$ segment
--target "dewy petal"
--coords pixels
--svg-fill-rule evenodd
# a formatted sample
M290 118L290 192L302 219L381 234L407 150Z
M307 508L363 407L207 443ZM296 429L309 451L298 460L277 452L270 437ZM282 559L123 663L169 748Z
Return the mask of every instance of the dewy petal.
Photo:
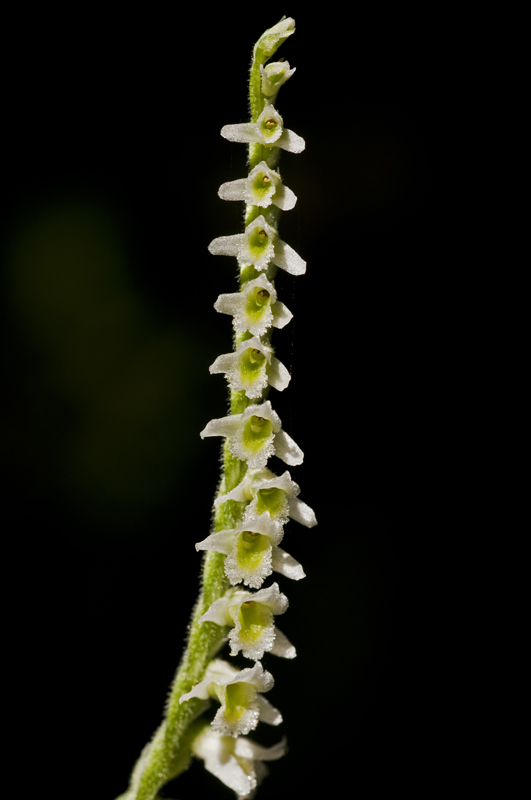
M234 541L236 533L235 529L229 529L213 533L201 542L195 544L196 551L205 550L209 550L228 555L234 547Z
M237 432L241 415L229 415L229 416L212 420L209 422L200 434L201 438L213 436L223 436L225 437L234 435Z
M284 128L281 136L275 143L276 146L289 152L296 153L304 152L305 146L305 141L303 138L292 131Z
M199 620L199 624L208 621L213 622L221 626L234 625L234 609L237 609L253 595L250 591L230 589L223 596L212 603L207 611Z
M215 499L214 504L215 507L229 500L233 500L239 502L246 502L252 500L252 494L250 489L253 477L256 471L251 470L247 470L243 478L237 486L230 492L219 496Z
M282 184L277 189L272 201L274 205L285 211L293 209L296 203L297 198L293 191L286 186Z
M293 316L292 312L282 303L282 302L278 301L272 305L273 321L273 327L282 328L289 323Z
M217 237L208 245L208 249L211 254L220 255L237 256L244 240L245 234L235 234L233 235Z
M285 551L274 545L272 555L272 562L273 570L285 576L294 580L299 580L305 577L305 574L301 564Z
M274 356L271 359L271 364L266 368L269 384L278 391L283 391L288 385L291 379L290 374L285 366Z
M219 188L218 195L222 199L229 201L238 201L245 200L245 196L248 178L245 178L223 183Z
M303 452L289 435L285 431L281 430L275 435L275 454L289 465L294 466L302 464L304 457Z
M292 497L288 499L289 507L289 516L296 521L308 527L314 527L317 523L316 517L314 511L306 504L296 497Z
M282 632L277 628L275 628L275 638L273 646L270 650L271 654L289 659L292 659L296 657L296 649Z
M245 123L231 124L223 126L220 133L222 137L230 141L240 143L247 143L258 142L263 143L261 134L256 124L252 122L247 122Z
M260 695L258 695L257 698L259 710L259 721L275 726L281 724L282 720L282 715L268 700Z
M306 273L306 262L291 247L281 240L277 239L274 248L274 256L271 262L294 276Z

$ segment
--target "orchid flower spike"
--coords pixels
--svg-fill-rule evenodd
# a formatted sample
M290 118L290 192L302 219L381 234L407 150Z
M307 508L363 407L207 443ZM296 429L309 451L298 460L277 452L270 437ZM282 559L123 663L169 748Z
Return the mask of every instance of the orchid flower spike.
M236 256L240 267L253 264L257 271L265 271L271 263L293 275L305 274L306 269L306 262L288 245L278 238L276 230L267 223L264 217L260 215L247 226L244 233L218 237L213 240L208 247L209 252L215 255L223 255Z
M301 153L305 148L305 140L292 131L284 128L282 117L270 103L263 110L256 122L248 122L226 125L221 130L221 135L230 141L241 143L257 143L277 147L293 153Z
M303 463L304 455L302 451L294 441L281 427L281 421L277 413L273 409L269 400L261 404L251 404L240 414L234 414L222 418L211 420L200 434L202 438L213 436L223 436L228 438L229 450L239 459L247 462L248 467L252 469L259 469L265 466L269 457L275 455L291 466Z
M272 204L283 210L291 210L296 204L296 195L287 187L282 184L279 173L269 168L265 161L261 161L245 178L223 183L218 190L218 194L222 199L230 201L243 201L249 204L265 208Z
M265 514L284 525L290 517L306 527L314 527L317 523L314 511L306 504L299 500L300 487L291 478L289 471L285 471L279 478L270 470L265 468L258 470L248 470L239 484L229 493L218 496L214 502L215 507L229 500L248 503L244 515L244 519Z
M250 797L267 773L267 769L262 762L281 758L287 752L287 745L285 737L279 743L268 748L261 746L248 738L225 736L211 729L209 725L205 724L204 728L192 743L192 753L203 760L206 770L214 775L237 794L238 800Z
M221 294L214 305L216 311L233 316L233 324L236 332L243 333L247 331L255 336L263 336L270 327L283 328L291 319L293 315L283 303L277 300L277 294L273 285L263 273L257 278L249 281L241 292Z
M204 700L211 698L217 698L221 705L212 722L212 729L224 735L232 736L245 735L255 728L260 720L274 726L282 723L282 715L260 694L270 690L274 684L273 676L263 668L258 660L253 667L239 671L223 660L217 659L210 663L206 670L204 679L193 687L191 691L182 695L178 702L182 703L195 697Z
M271 346L262 342L259 338L255 336L240 343L237 347L235 352L218 356L209 369L211 374L220 373L225 374L231 388L235 391L245 391L247 397L254 399L259 398L268 384L280 391L284 390L288 385L291 377L285 366L272 354L273 350Z
M281 631L274 624L273 616L283 614L288 606L288 598L280 591L277 583L273 583L271 586L254 593L248 591L231 589L222 597L212 603L207 612L199 619L200 623L210 621L222 626L231 626L229 641L231 648L231 655L235 656L241 650L244 657L256 660L263 658L264 652L270 652L275 655L290 659L296 656L295 648Z
M232 585L242 582L252 588L259 589L266 578L274 571L294 580L302 579L305 575L302 566L290 555L278 546L283 537L283 529L281 525L272 521L267 515L247 520L234 528L215 532L211 534L204 540L195 545L196 550L212 550L226 555L224 567L226 574Z

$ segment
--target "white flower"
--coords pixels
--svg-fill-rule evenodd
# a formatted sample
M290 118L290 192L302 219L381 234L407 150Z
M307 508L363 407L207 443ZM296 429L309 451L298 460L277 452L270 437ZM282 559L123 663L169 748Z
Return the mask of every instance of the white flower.
M280 591L277 583L273 583L271 586L254 593L248 591L231 589L224 596L213 602L206 613L200 618L199 622L211 621L221 626L231 626L229 637L231 655L235 656L241 650L244 657L259 660L266 651L275 655L287 658L294 658L296 654L295 648L286 637L274 624L273 616L283 614L288 606L288 598Z
M230 201L243 201L249 204L265 208L272 204L283 210L290 210L296 205L296 195L287 187L282 184L279 173L269 168L265 161L261 161L249 174L248 177L224 183L219 187L218 194L222 199Z
M234 528L211 533L205 540L195 544L196 551L211 550L225 554L225 572L232 585L242 582L253 588L259 589L265 579L275 571L297 581L306 576L301 565L291 556L277 545L283 538L283 529L281 525L272 521L266 514L251 520L247 520Z
M219 295L214 307L218 312L232 315L235 330L240 333L248 331L253 335L260 336L264 335L269 327L283 328L291 319L293 315L282 302L278 301L276 290L263 273L257 278L249 281L241 292L232 293Z
M300 275L306 272L306 262L288 245L278 238L277 232L266 221L262 214L247 226L244 233L218 237L209 244L208 251L215 255L223 255L236 256L241 267L253 264L258 271L265 271L271 263L293 275Z
M209 369L211 374L224 373L228 380L230 387L235 391L243 390L249 398L254 399L259 398L268 383L280 392L287 387L291 377L285 366L272 354L272 347L262 342L256 336L239 343L235 352L218 356Z
M295 68L291 69L287 61L281 61L277 62L271 62L265 66L260 64L261 78L261 90L264 95L271 97L277 94L279 89L295 72Z
M259 143L263 145L278 147L292 153L301 153L305 148L305 140L293 132L283 127L283 120L272 104L266 106L255 122L250 122L226 125L221 130L221 135L230 141L241 143Z
M263 668L258 660L253 667L239 671L226 662L215 658L207 667L204 679L193 687L191 691L182 695L179 700L179 704L195 697L204 700L210 697L218 699L221 704L212 722L212 729L224 735L234 736L243 735L254 729L260 720L274 726L282 723L282 715L260 694L270 690L274 684L273 676Z
M281 429L281 422L278 415L272 408L271 403L268 399L265 403L249 405L241 414L234 414L222 418L211 420L200 434L202 438L213 436L223 436L229 439L229 450L239 459L247 462L248 467L252 469L264 468L269 457L275 455L291 466L300 465L303 461L304 455L302 451L290 436Z
M317 523L315 514L309 506L297 498L301 488L291 479L289 471L285 471L280 477L275 476L268 468L258 470L248 470L239 484L230 492L216 498L214 505L217 506L229 500L240 502L250 502L245 511L244 519L264 514L269 515L271 519L279 521L283 524L287 521L289 517L308 527L314 527Z
M205 768L235 792L239 798L248 798L261 781L267 772L262 761L275 760L283 756L287 750L286 739L267 749L247 738L234 738L221 735L206 726L203 730L194 740L192 746L192 752L198 757L204 760Z

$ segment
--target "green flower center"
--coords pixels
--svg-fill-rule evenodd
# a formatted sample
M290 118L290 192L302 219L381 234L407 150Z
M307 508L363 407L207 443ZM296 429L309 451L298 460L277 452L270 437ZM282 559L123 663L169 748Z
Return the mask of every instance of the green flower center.
M260 372L265 360L265 355L259 350L255 348L248 348L240 355L240 368L243 378L253 378Z
M240 628L239 638L250 644L254 643L260 638L263 633L264 629L271 626L273 619L273 615L270 609L265 605L252 601L247 601L242 604L239 614Z
M256 509L259 515L267 511L269 512L271 517L273 518L281 513L285 504L285 492L278 488L274 487L272 488L262 489L258 490L256 498Z
M251 255L255 259L259 259L261 256L271 244L271 240L267 233L264 229L257 226L252 231L249 237L248 244Z
M253 193L256 198L261 200L266 197L274 191L274 186L267 174L260 172L255 177L253 184Z
M243 441L246 446L255 452L259 451L270 438L273 430L272 423L268 419L257 416L251 416L245 424L243 431Z
M236 549L236 557L241 567L247 571L259 568L262 562L264 553L268 552L271 547L269 538L265 535L248 531L244 531L238 538Z
M277 120L273 118L266 119L261 124L262 133L266 139L271 138L274 133L278 138L278 130L279 124Z
M251 684L240 682L242 683L229 684L225 690L226 715L234 722L238 722L241 718L248 710L255 700L256 696L256 691Z

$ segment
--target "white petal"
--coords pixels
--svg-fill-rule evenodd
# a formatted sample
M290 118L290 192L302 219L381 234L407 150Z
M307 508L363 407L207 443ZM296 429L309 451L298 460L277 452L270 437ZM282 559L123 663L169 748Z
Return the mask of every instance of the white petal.
M182 695L179 699L179 703L185 702L193 698L198 698L204 700L209 699L208 686L211 681L203 680L194 686L191 691Z
M221 130L221 136L230 141L241 143L261 142L262 138L256 124L248 121L247 123L231 124L223 126Z
M290 130L284 128L281 136L275 143L276 146L293 153L299 153L305 150L305 140Z
M268 724L276 726L282 722L282 715L267 699L260 695L258 695L259 716L259 720Z
M314 527L317 523L316 517L314 511L306 504L295 497L291 497L289 500L289 516L296 521L308 527Z
M241 293L228 293L226 294L220 294L214 305L215 310L222 313L233 315L237 312L241 305Z
M258 660L253 666L239 671L227 685L234 683L248 683L254 686L258 692L266 692L271 690L274 685L274 679L271 673L264 669L261 663Z
M268 380L269 384L279 391L283 391L288 385L291 378L290 374L285 366L274 356L271 359L271 364L267 370Z
M280 301L277 301L271 305L271 309L273 317L273 327L281 329L290 322L293 316L292 312Z
M293 191L284 185L279 185L272 200L273 204L280 208L282 210L290 210L294 208L297 198Z
M270 651L273 655L290 659L296 657L296 649L289 641L287 637L277 628L275 628L275 638L273 646Z
M281 592L280 592L278 584L275 582L269 587L264 588L252 595L253 601L262 604L267 605L271 610L274 615L279 615L285 613L289 604L288 598Z
M247 179L244 178L224 183L219 187L218 194L220 198L230 201L236 201L245 200L245 197L247 185Z
M222 255L237 256L246 234L235 234L233 235L217 237L208 245L208 249L211 254L218 255L218 254Z
M200 434L201 438L213 436L229 436L235 433L241 423L241 414L236 414L221 418L211 420Z
M282 574L286 577L296 580L300 580L306 576L300 563L296 561L293 557L279 547L274 545L272 555L272 562L273 570Z
M290 466L294 466L302 464L304 457L304 455L302 451L290 436L285 431L281 430L275 434L274 448L275 446L275 454Z
M249 405L242 416L247 415L247 418L254 415L266 418L272 423L274 432L280 431L281 423L279 416L272 408L271 401L268 400L260 404Z
M300 275L306 273L306 262L291 247L281 240L277 239L275 246L275 251L272 263L293 275Z
M215 499L214 504L215 507L229 500L233 500L239 502L244 502L252 500L252 495L250 489L252 478L252 471L248 470L240 482L231 492L221 495Z
M210 550L227 555L229 554L234 546L234 540L236 534L234 530L225 530L213 533L201 542L195 544L196 551L205 550Z
M230 353L228 354L223 354L217 357L213 364L209 368L210 374L225 373L230 370L234 367L234 363L237 359L236 353Z
M240 591L236 592L229 592L222 597L212 603L207 611L201 617L198 622L201 623L208 621L215 623L221 626L232 625L233 619L230 610L232 607L240 605L253 595L249 592Z
M250 739L238 739L235 744L234 751L236 755L261 761L272 760L276 760L284 755L287 751L287 741L284 736L282 741L267 749Z

